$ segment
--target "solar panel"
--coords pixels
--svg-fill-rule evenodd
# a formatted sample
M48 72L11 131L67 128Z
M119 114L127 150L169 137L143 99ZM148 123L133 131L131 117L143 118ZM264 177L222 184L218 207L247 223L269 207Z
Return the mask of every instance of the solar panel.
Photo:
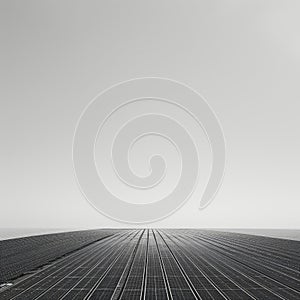
M33 269L30 273L12 280L12 285L3 286L0 290L0 299L84 299L167 299L171 297L175 299L269 299L300 299L300 275L299 271L300 259L300 242L252 236L222 232L194 230L127 230L114 235L110 238L99 240L62 257L50 261L42 268ZM22 265L22 260L11 267Z

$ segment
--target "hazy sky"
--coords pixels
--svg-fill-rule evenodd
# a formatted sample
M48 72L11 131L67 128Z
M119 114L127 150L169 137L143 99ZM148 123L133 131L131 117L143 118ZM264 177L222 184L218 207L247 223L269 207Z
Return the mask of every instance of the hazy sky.
M94 96L115 83L137 77L152 76L171 78L187 84L203 94L218 116L222 124L227 144L227 166L223 184L214 202L203 211L198 211L199 199L195 196L182 208L173 215L162 221L148 225L155 227L189 227L257 227L300 228L300 191L299 187L300 169L300 87L300 2L296 1L240 1L173 1L23 1L1 0L0 5L0 83L0 134L1 140L0 155L0 227L97 227L128 226L106 218L91 207L80 193L74 177L71 152L74 129L81 112Z

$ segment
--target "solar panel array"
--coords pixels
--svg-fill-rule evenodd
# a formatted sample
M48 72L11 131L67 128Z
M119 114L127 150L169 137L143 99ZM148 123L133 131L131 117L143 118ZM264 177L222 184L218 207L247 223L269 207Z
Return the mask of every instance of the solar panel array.
M0 299L13 299L22 300L31 299L170 299L291 299L300 300L300 242L233 233L199 230L123 230L105 239L98 241L50 263L45 267L35 270L32 274L21 277L14 281L12 286L0 289Z

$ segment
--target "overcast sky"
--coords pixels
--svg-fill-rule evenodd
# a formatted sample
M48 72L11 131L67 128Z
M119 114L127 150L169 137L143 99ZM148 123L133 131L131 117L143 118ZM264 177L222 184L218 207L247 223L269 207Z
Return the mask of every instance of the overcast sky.
M139 1L7 1L0 1L0 102L0 134L1 140L0 155L0 227L75 228L129 226L112 220L100 214L89 205L79 191L73 172L71 151L74 129L81 112L95 95L114 84L133 78L147 76L167 77L188 84L203 95L217 114L223 127L227 144L227 165L223 184L214 202L203 211L198 211L199 197L194 197L176 213L162 221L147 225L154 227L243 227L300 228L300 191L299 187L300 169L300 87L300 1L266 1L229 1Z

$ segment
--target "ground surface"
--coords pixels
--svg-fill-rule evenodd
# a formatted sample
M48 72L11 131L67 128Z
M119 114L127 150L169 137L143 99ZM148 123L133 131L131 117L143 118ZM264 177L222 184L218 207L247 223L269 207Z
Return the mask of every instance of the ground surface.
M134 299L290 299L300 299L300 242L235 233L197 230L123 230L111 236L93 243L56 260L31 274L19 278L8 288L4 288L0 294L0 299Z

